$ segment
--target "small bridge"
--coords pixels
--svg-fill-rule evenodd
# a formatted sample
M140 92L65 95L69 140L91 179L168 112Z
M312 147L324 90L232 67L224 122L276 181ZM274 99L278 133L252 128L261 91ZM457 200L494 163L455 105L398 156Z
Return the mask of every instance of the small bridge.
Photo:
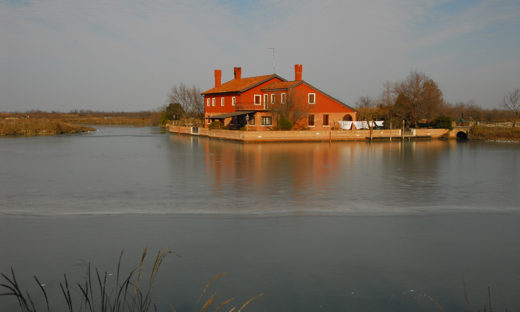
M454 126L452 130L449 132L448 137L451 138L455 138L459 140L466 140L468 139L469 131L471 128L471 126L467 126L466 125L462 126Z

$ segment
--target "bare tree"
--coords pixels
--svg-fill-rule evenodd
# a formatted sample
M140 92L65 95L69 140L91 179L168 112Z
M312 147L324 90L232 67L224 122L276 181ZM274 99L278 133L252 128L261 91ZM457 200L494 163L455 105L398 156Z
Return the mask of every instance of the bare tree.
M505 96L504 97L503 101L503 105L506 109L510 110L513 114L513 127L517 126L516 125L516 122L518 119L520 115L520 89L517 88L511 92L510 92Z
M417 126L419 119L432 119L435 115L439 108L444 102L441 91L433 80L424 74L412 71L405 80L395 85L394 91L397 96L395 107L395 112L401 117L407 120L411 124Z
M307 115L311 108L312 107L308 104L306 94L298 93L294 90L290 90L287 95L285 101L282 101L280 94L277 94L275 103L271 105L272 112L278 123L278 127L287 130L291 129L295 125L302 120Z
M183 82L178 85L173 86L170 93L168 97L169 104L179 103L183 108L186 113L192 117L199 117L203 115L204 109L203 97L199 88L195 86L189 87L184 84Z
M361 120L372 120L377 117L376 116L377 109L376 106L376 102L373 100L368 96L361 96L356 103L356 107L358 112L358 119Z

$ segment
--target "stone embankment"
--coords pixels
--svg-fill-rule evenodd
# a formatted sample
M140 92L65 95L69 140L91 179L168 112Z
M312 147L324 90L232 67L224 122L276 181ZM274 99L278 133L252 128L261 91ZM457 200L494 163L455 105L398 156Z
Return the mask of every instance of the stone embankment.
M402 138L400 129L396 129L372 130L372 134L370 130L327 130L314 131L310 130L300 131L251 131L229 130L210 130L207 128L185 127L177 126L169 126L168 129L171 134L182 134L200 136L204 136L217 139L230 140L245 142L298 142L321 141L362 141L369 140L371 136L373 140L399 140ZM445 138L456 138L457 130L441 129L417 129L412 132L405 132L405 139L411 139L430 138L434 139Z

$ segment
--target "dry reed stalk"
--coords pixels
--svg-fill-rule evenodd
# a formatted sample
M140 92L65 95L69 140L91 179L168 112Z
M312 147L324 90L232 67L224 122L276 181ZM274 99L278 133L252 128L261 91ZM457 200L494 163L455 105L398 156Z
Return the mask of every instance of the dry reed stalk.
M427 297L438 307L440 311L445 312L447 311L441 306L439 302L432 297L430 296Z
M465 300L468 306L470 306L469 296L468 296L466 284L464 279L463 282L464 292Z
M251 298L243 304L241 308L237 311L240 312L249 304L255 300L261 297L262 295L263 297L263 293L261 293Z
M488 285L488 297L489 311L492 312L493 312L493 309L491 301L491 289Z
M234 300L233 296L232 298L230 298L224 301L216 307L217 308L213 311L215 312L219 311L222 307L226 305L230 302Z
M213 293L204 304L201 309L200 312L206 312L209 308L214 302L216 298L216 293Z
M228 272L224 272L216 275L210 279L210 280L206 285L203 290L201 294L195 303L196 304L201 300L207 290L213 282L219 278L224 276L228 274Z
M236 309L236 307L232 307L228 312L234 312Z
M169 306L172 312L177 312L173 305L174 304L170 304Z
M140 263L139 264L137 272L137 277L134 285L135 287L135 288L136 293L139 289L138 284L141 277L141 273L145 257L146 257L148 248L145 248L141 257Z

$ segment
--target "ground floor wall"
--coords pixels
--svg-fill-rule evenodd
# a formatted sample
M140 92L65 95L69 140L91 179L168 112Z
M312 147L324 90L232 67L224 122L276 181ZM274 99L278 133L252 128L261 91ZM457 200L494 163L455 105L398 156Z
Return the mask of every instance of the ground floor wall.
M349 120L356 121L356 112L349 113L341 112L339 113L313 113L307 114L295 123L294 128L296 130L332 130L340 129L338 121ZM264 111L256 111L253 118L250 119L246 128L253 131L259 131L272 130L277 128L277 119L272 112ZM208 127L210 123L209 117L220 115L220 113L205 113L204 123L204 127ZM226 118L224 121L224 126L227 127L233 118Z

